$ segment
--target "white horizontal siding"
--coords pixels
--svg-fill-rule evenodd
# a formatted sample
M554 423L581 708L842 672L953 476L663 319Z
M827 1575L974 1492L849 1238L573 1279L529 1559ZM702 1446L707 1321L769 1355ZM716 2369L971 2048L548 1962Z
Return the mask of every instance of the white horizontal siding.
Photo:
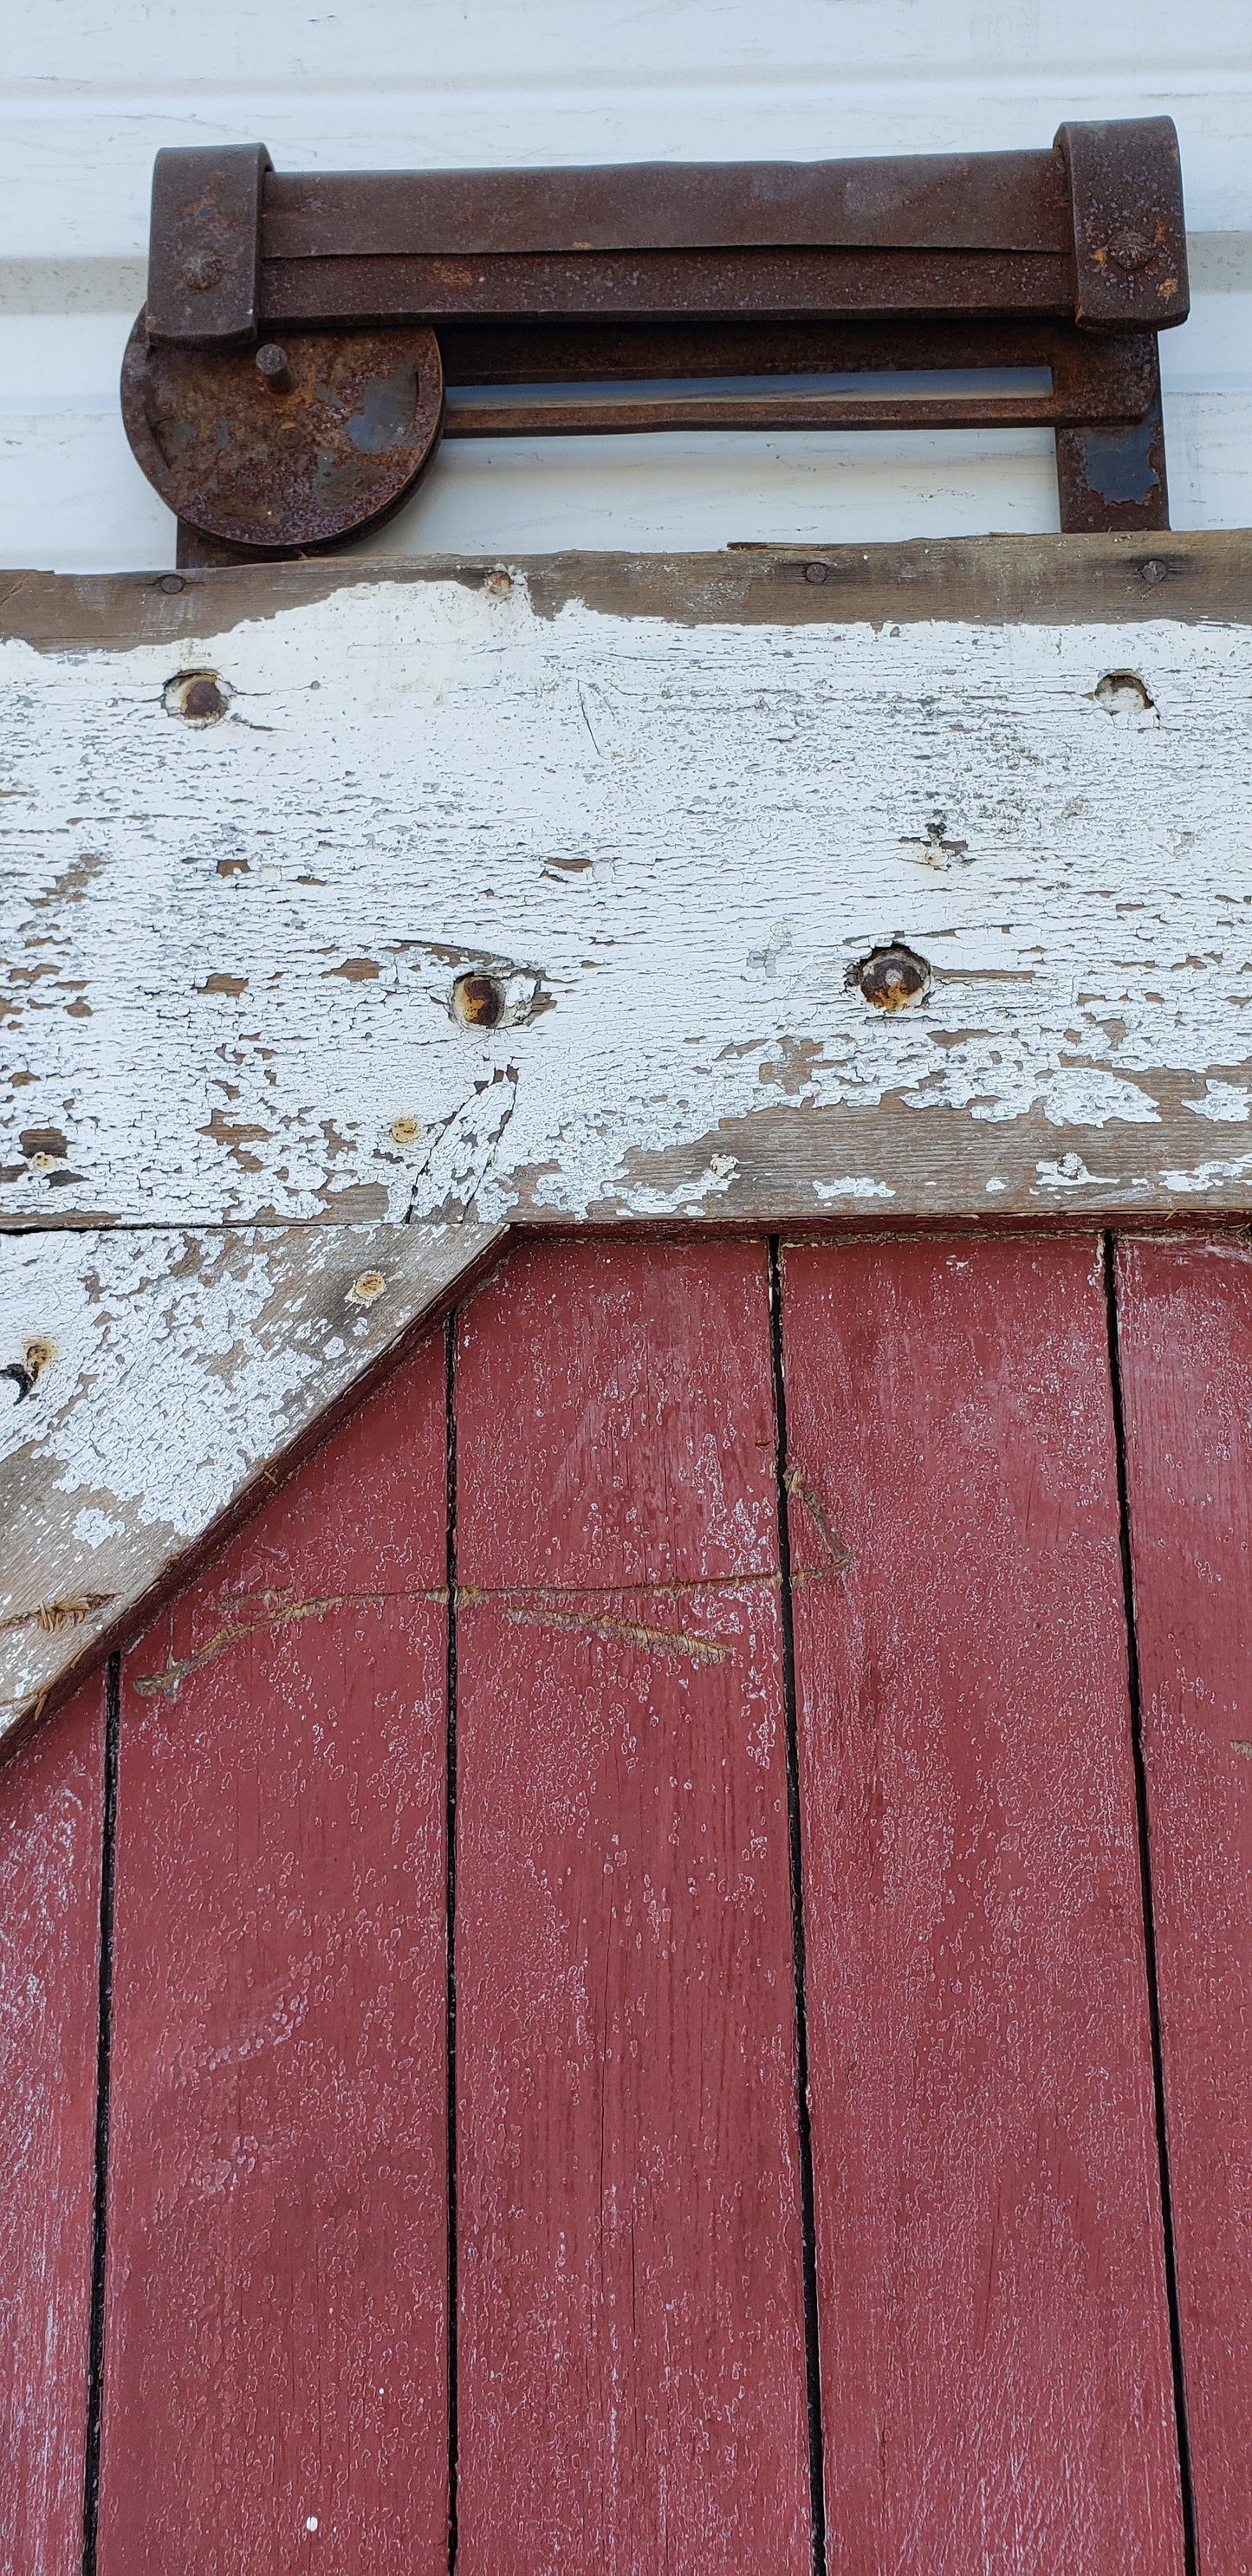
M1201 13L1153 0L1130 17L1064 0L778 0L665 0L665 5L608 5L606 0L354 0L336 16L289 0L227 0L201 17L134 0L88 9L81 0L9 0L0 114L0 562L88 570L171 560L171 524L130 459L117 416L116 375L128 320L141 299L151 158L160 144L263 139L280 167L405 167L684 158L797 157L1047 144L1061 118L1172 112L1179 126L1197 289L1192 321L1162 341L1174 524L1216 528L1252 521L1252 20L1245 0L1215 0ZM826 539L1054 526L1055 487L1047 438L999 433L662 437L446 446L416 503L375 542L375 551L720 545L738 538Z

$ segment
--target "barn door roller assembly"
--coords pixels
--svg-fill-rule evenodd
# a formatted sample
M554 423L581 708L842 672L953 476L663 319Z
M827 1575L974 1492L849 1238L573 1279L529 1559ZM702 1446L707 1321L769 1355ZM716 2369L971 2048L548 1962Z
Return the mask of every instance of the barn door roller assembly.
M1068 531L1159 530L1169 525L1156 334L1187 318L1188 294L1179 148L1171 119L1061 126L1051 150L804 164L671 165L544 171L294 176L275 172L263 146L162 151L155 162L148 300L128 344L121 387L126 428L139 463L180 521L180 561L235 560L331 548L384 521L411 493L442 437L676 429L1046 426L1055 431L1062 527Z

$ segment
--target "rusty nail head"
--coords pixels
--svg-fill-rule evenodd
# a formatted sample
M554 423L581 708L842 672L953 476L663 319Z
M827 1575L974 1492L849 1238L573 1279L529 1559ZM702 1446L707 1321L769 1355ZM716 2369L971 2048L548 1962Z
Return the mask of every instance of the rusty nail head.
M178 574L168 574L160 579L159 587L163 592L171 595L181 593L185 586L183 579Z
M804 578L810 584L824 584L828 578L828 568L824 563L816 562L810 562L805 568Z
M493 1029L501 1020L505 1006L504 993L498 981L491 975L482 972L465 974L456 979L453 990L453 1006L455 1015L466 1025Z
M167 684L163 692L163 702L166 712L194 724L206 725L218 721L226 714L231 693L212 670L178 672Z
M858 989L866 1000L879 1010L896 1011L923 999L930 987L931 971L926 961L900 941L874 950L866 957L849 968L846 980L849 988Z
M1156 586L1164 582L1168 577L1169 566L1162 560L1154 558L1143 563L1139 568L1140 577L1147 586Z

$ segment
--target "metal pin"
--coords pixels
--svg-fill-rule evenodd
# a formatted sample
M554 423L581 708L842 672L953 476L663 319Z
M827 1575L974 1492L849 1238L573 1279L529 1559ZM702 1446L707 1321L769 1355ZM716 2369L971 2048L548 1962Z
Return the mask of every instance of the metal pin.
M277 344L265 343L257 350L255 364L268 390L275 394L283 394L292 390L293 380L286 352Z

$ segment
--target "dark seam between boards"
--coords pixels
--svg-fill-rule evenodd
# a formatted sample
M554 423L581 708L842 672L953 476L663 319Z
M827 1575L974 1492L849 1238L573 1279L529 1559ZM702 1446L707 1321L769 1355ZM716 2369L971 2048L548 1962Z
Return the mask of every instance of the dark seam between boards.
M778 1519L781 1649L785 1720L785 1756L796 2041L796 2070L809 2479L811 2504L813 2576L826 2576L826 2533L814 2188L809 2089L802 1829L799 1776L798 1713L787 1476L788 1456L780 1237L768 1237L769 1320L776 1443L775 1456Z
M455 2576L458 2542L459 2425L458 2420L458 2273L456 1981L457 1667L458 1624L457 1539L456 1341L459 1309L452 1310L445 1325L447 1661L446 1672L447 1711L445 1817L446 1861L446 2005L448 2368L448 2574Z
M1146 1770L1143 1745L1141 1683L1139 1666L1117 1287L1117 1236L1108 1230L1103 1237L1109 1365L1116 1466L1132 1758L1135 1784L1137 1834L1166 2293L1168 2313L1173 2397L1179 2466L1185 2576L1198 2576L1199 2564L1170 2173Z
M104 2357L106 2252L117 1802L120 1741L121 1655L109 1657L104 1675L105 1727L102 1810L94 2169L81 2576L96 2576L99 2510Z

